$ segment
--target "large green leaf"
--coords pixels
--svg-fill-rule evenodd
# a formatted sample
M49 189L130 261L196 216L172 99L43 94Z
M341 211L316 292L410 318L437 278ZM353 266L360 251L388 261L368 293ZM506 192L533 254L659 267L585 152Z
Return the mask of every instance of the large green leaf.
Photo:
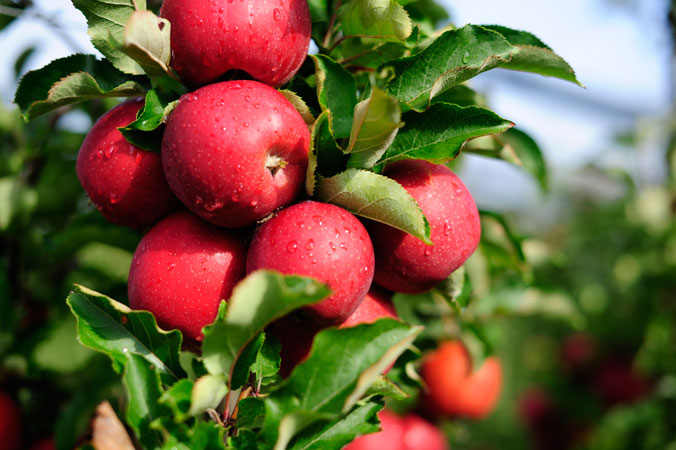
M313 196L318 176L329 177L335 175L344 170L347 164L349 157L339 146L332 135L330 129L330 121L331 111L325 110L316 120L311 133L311 147L309 153L308 169L306 177L306 193Z
M282 449L303 429L321 420L335 420L350 411L387 366L393 362L413 341L421 329L390 319L381 319L374 323L343 329L328 329L319 333L315 338L311 353L306 360L296 367L283 387L265 399L266 413L262 436L268 444L275 443L275 449Z
M174 75L169 65L171 55L170 38L171 23L167 20L159 18L151 11L134 11L126 23L124 31L124 39L121 45L121 50L135 61L148 76Z
M145 72L140 65L120 49L119 44L125 41L125 26L136 9L146 10L146 0L72 0L73 4L84 14L88 22L88 32L93 44L112 64L122 72L134 75L141 75Z
M128 353L126 355L127 360L122 381L125 387L127 395L126 422L134 431L145 448L155 448L163 442L162 435L158 430L151 428L151 423L157 419L167 416L167 411L159 401L162 395L160 378L156 368L147 360L139 355Z
M537 73L541 75L559 78L583 86L577 79L573 70L567 62L539 39L530 33L524 31L511 29L506 27L494 25L484 25L483 27L500 33L514 46L519 50L513 54L510 61L500 67L507 69Z
M338 9L339 20L344 36L353 36L379 38L381 40L389 40L404 41L411 34L412 28L411 20L403 7L393 0L350 0Z
M500 33L477 26L468 25L462 28L447 31L441 35L423 51L413 56L393 61L384 65L392 68L394 75L387 85L388 92L398 99L409 109L424 110L429 106L431 99L448 89L473 77L480 73L498 66L510 59L514 48Z
M427 111L420 113L413 111L404 114L403 119L406 124L396 136L392 144L381 158L380 163L402 159L422 159L435 163L442 163L454 159L459 153L463 146L469 139L490 134L501 133L513 126L512 122L506 120L489 110L477 107L464 107L442 103L432 105Z
M14 102L20 107L24 118L28 121L48 112L63 106L96 98L111 97L123 97L144 95L145 89L135 80L117 70L106 60L99 61L92 55L76 54L68 57L57 59L40 69L29 72L22 78L15 94Z
M81 286L76 286L67 299L67 303L77 319L79 341L84 345L106 354L112 359L114 367L119 372L126 363L129 354L139 355L155 366L165 379L174 380L186 376L179 363L179 351L181 344L181 333L177 330L167 332L158 328L156 321L152 314L146 311L133 311L129 307L101 294Z
M349 142L346 153L350 153L347 167L369 168L374 166L392 143L401 125L401 114L398 102L380 89L374 88L370 97L356 105L354 119Z
M369 171L357 169L349 169L330 178L319 177L315 190L316 197L321 201L337 205L357 215L380 222L402 230L422 240L427 243L431 243L429 225L417 202L399 183L387 177Z
M295 276L287 276L271 271L256 271L248 276L235 287L227 306L227 314L223 317L219 317L212 325L204 328L203 357L206 368L213 375L226 375L230 379L237 360L249 342L255 338L270 322L285 315L295 309L318 301L329 295L329 289L313 279Z
M317 94L322 110L329 110L331 114L329 120L331 133L336 139L349 137L353 121L354 109L357 103L356 87L354 78L341 65L324 55L311 55L316 67Z

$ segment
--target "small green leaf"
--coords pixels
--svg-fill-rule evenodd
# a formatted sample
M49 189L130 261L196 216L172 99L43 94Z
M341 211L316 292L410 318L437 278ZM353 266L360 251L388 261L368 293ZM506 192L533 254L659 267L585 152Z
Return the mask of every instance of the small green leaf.
M228 311L224 318L219 318L210 326L204 328L203 357L206 368L213 375L227 375L229 380L238 358L249 342L253 339L272 321L285 315L295 309L318 301L329 295L329 289L313 279L295 276L287 276L271 271L256 271L248 276L235 287L228 303Z
M156 321L152 314L146 311L134 311L122 304L110 298L81 286L76 286L67 299L68 304L77 319L79 340L84 345L106 354L112 359L114 366L119 373L126 362L128 354L141 355L164 376L171 380L182 378L185 374L179 363L179 351L181 344L181 333L177 330L167 332L158 328Z
M226 394L227 390L224 377L218 375L205 375L197 380L194 384L191 397L191 402L189 415L196 415L213 408L217 407Z
M171 55L170 38L171 23L167 20L159 18L151 11L134 11L126 23L124 31L124 39L122 45L122 51L139 64L149 77L167 75L173 76L173 72L169 65Z
M350 169L330 178L319 178L315 191L316 197L321 201L337 205L359 216L381 222L404 231L430 244L430 230L428 222L414 198L397 182L387 177L368 171L357 169Z
M511 29L503 26L493 25L483 25L484 28L495 31L501 34L514 46L519 50L513 54L511 60L500 67L507 69L536 73L541 75L555 77L583 86L577 79L573 70L567 62L535 36L530 33L524 31Z
M438 103L431 106L427 111L420 113L413 111L404 114L403 119L406 125L396 136L392 144L382 157L379 163L389 162L400 159L422 159L435 163L441 163L449 161L455 158L469 139L490 134L501 133L512 127L513 123L502 118L489 110L476 107L463 107L442 103Z
M166 412L159 402L162 392L160 378L156 367L152 366L145 358L136 354L126 353L127 360L122 380L127 394L126 422L132 427L140 441L147 448L156 448L163 440L160 432L151 428L151 422L166 416Z
M308 171L306 177L306 191L309 195L313 195L315 190L318 176L329 177L337 174L345 169L349 156L339 147L331 133L329 124L331 112L326 109L317 119L313 127L311 135L311 147L309 153Z
M136 10L136 6L140 10L146 10L146 0L72 0L74 6L84 14L88 22L88 33L94 46L118 69L123 72L134 75L144 75L144 69L133 59L127 55L118 47L117 43L124 42L125 25Z
M329 119L331 134L336 139L349 137L353 121L354 109L357 103L356 87L354 78L340 65L327 56L323 55L310 55L315 63L317 84L317 95L323 111L327 110L331 112Z
M189 413L191 406L192 395L194 384L194 382L188 379L182 379L172 385L171 388L164 392L160 398L160 402L172 410L175 420L179 422L183 422L189 417Z
M374 166L394 140L401 125L401 114L398 102L380 89L374 88L369 98L357 104L349 142L346 152L351 154L348 163L348 167L363 168L369 168Z
M251 430L262 427L265 414L265 406L262 399L254 397L248 397L239 401L238 406L237 423L238 429L247 429Z
M43 114L63 106L96 98L113 97L126 97L143 95L146 91L137 81L123 74L117 70L106 60L100 61L91 55L76 54L68 57L57 59L40 69L29 72L23 76L16 91L14 101L20 108L26 121L30 121Z
M467 307L471 298L472 290L471 282L464 266L462 266L452 273L449 277L434 288L436 290L459 312L460 312Z
M412 26L411 21L405 9L394 0L350 0L338 9L339 20L344 36L354 36L376 38L383 40L393 40L404 41L412 33Z
M278 91L291 103L301 116L305 122L309 129L311 128L315 121L315 120L310 109L300 96L293 92L289 90L282 89Z
M388 92L401 101L408 109L423 110L427 109L432 99L446 90L467 80L485 71L496 67L509 60L514 49L504 37L497 32L476 26L468 25L462 28L450 30L442 34L426 49L416 55L386 63L384 66L390 66L394 71L394 76L387 85Z
M136 120L125 127L118 128L127 141L145 150L160 153L163 133L163 125L179 101L168 101L160 97L155 89L151 89L146 94L144 106L138 111Z
M280 355L281 345L280 341L273 336L266 336L263 346L259 349L254 362L251 366L251 371L256 377L256 381L259 382L264 378L276 375L279 371L281 362Z
M386 396L399 401L407 399L409 395L393 382L384 375L380 375L372 384L366 393L367 396L374 395Z
M357 407L346 416L326 424L322 423L309 427L298 435L292 442L288 449L293 450L339 450L358 436L379 431L379 422L376 414L383 406L380 402L368 401L363 405Z

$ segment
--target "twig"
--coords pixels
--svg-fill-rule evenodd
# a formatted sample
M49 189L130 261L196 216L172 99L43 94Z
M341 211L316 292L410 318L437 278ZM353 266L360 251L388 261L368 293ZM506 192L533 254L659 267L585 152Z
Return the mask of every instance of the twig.
M330 20L326 34L323 41L323 47L328 48L330 43L331 37L333 34L333 29L337 16L337 12L341 4L341 0L337 0L332 16Z

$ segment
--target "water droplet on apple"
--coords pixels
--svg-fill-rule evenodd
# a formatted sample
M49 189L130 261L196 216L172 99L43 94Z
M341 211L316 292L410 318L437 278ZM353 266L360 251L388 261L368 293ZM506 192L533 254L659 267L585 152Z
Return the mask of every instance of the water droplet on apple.
M239 83L233 83L230 85L230 89L235 90L241 89L242 85ZM233 64L235 59L236 58L232 57L229 60L230 64Z
M430 256L432 253L432 248L428 246L425 250L424 253L425 256Z
M347 227L344 228L346 234L350 234L351 232L351 230Z
M329 244L332 251L333 250L335 252L337 248L336 249L336 245L332 242L330 240Z
M347 247L345 243L340 243L339 246L341 249L346 250L347 250Z
M451 226L447 219L446 221L445 219L444 226L444 235L449 236L451 232Z
M279 69L279 67L275 66L274 66L269 70L273 73L277 72Z
M250 96L246 95L244 98L246 102L250 102L251 99Z
M98 149L96 153L96 155L98 158L102 158L104 155L104 150L102 149Z
M243 127L248 128L249 126L248 122L243 122Z
M110 193L109 198L111 204L117 204L119 201L119 197L114 193Z
M309 239L306 244L305 247L307 250L312 250L314 247L314 241L313 239Z
M311 264L316 264L317 262L317 260L316 259L312 259L311 262Z
M166 270L168 271L172 271L176 265L177 264L171 263L167 265Z
M303 221L299 221L298 223L297 221L297 225L301 228L304 228L305 225Z
M257 200L252 200L250 203L251 206L253 207L257 206L258 202Z
M134 159L136 164L139 165L143 159L144 155L144 152L142 151L138 151L135 156Z
M274 8L273 13L273 17L275 21L279 21L281 18L281 13L279 9L278 8Z

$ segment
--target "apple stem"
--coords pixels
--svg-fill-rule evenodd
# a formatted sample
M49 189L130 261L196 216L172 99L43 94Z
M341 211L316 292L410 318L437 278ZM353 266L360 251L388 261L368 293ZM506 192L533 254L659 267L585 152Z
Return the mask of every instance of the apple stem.
M268 155L265 167L270 171L273 178L279 170L284 168L288 163L287 161L280 157L275 155Z

